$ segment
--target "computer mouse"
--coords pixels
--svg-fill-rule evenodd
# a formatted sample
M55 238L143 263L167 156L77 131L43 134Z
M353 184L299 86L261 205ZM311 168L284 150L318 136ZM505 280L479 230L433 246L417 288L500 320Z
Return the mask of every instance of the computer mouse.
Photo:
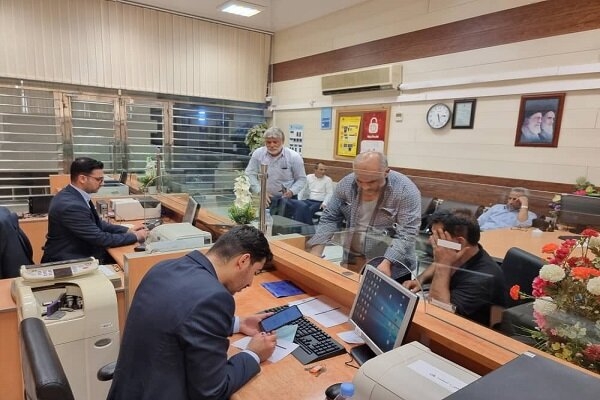
M337 383L328 387L325 392L327 400L333 400L340 394L341 388L341 383Z
M141 244L134 247L134 249L135 252L142 252L146 250L146 249L145 245Z

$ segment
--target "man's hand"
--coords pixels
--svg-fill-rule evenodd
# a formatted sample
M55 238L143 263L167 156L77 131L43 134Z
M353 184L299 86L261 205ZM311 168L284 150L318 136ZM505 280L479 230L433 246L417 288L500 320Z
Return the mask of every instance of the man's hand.
M323 257L322 256L324 249L325 246L323 245L316 245L312 247L311 247L309 251L310 253L319 257Z
M377 268L378 270L391 277L392 276L391 263L389 260L385 259L377 266Z
M433 254L434 262L440 264L447 266L456 267L462 257L468 249L468 246L463 246L459 251L441 246L437 245L438 239L443 239L449 241L455 241L450 234L442 229L432 230L432 234L429 240L433 250Z
M294 196L294 194L291 190L287 189L284 191L282 191L282 197L286 198L290 198Z
M139 223L130 228L128 231L134 233L136 236L138 243L143 243L146 239L148 235L149 232L147 228L141 223Z
M261 321L265 318L274 314L271 312L268 313L253 314L249 316L244 317L240 317L240 324L239 328L241 333L249 336L253 336L260 332L259 323Z
M520 196L518 199L519 203L520 203L520 207L524 207L527 208L528 206L528 197L524 196Z
M420 283L416 280L407 280L402 283L403 286L411 291L411 292L416 293L422 290Z
M275 349L276 345L277 337L275 333L268 333L262 332L254 335L248 344L247 349L255 353L259 358L262 363L269 358L273 353Z

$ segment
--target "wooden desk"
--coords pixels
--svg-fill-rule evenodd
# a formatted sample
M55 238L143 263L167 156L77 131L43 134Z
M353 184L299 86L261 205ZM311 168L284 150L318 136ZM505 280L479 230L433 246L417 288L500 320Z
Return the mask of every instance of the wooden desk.
M512 247L518 247L535 255L542 256L541 250L544 245L552 242L560 244L561 240L557 238L562 235L572 235L572 233L562 231L546 232L542 232L537 236L533 236L533 228L525 230L521 229L500 229L485 231L481 232L480 242L486 251L493 257L503 258L508 250Z
M31 244L33 251L33 259L34 263L40 263L43 255L43 246L45 245L48 228L48 217L33 217L31 218L25 218L19 219L19 226L27 236Z

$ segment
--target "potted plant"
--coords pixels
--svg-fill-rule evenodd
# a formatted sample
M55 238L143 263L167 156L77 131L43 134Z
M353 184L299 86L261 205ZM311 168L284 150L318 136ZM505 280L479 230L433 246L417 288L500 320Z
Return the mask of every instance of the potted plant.
M229 217L238 224L250 224L256 217L256 209L253 204L253 200L250 191L250 184L248 176L242 173L241 172L234 182L234 193L236 198L233 204L228 211Z
M245 138L245 142L248 146L250 150L250 154L255 150L260 147L264 145L264 140L263 135L268 127L265 121L263 123L255 125L248 131Z

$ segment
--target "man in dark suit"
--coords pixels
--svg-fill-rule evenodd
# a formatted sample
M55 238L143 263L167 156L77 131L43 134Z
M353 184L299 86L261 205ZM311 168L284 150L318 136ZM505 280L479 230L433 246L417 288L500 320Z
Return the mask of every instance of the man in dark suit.
M51 201L48 214L48 231L42 262L59 261L94 256L102 262L110 262L111 260L105 249L111 247L117 247L145 241L148 232L143 224L138 224L131 228L111 224L100 219L91 201L91 194L97 192L102 184L104 179L102 162L86 157L74 159L70 169L71 183L59 192Z
M129 311L111 388L108 396L108 400L185 400L225 400L260 371L259 363L270 357L276 347L276 334L259 332L258 323L270 313L255 314L247 317L234 317L235 305L233 294L250 285L255 274L272 256L267 240L261 232L252 226L236 226L218 239L204 256L200 251L194 251L181 258L163 261L157 264L145 275L137 289ZM252 336L247 349L228 358L229 336L237 331Z
M18 277L20 274L20 265L26 265L33 264L32 256L33 252L28 238L18 225L18 216L7 208L0 206L0 279Z

